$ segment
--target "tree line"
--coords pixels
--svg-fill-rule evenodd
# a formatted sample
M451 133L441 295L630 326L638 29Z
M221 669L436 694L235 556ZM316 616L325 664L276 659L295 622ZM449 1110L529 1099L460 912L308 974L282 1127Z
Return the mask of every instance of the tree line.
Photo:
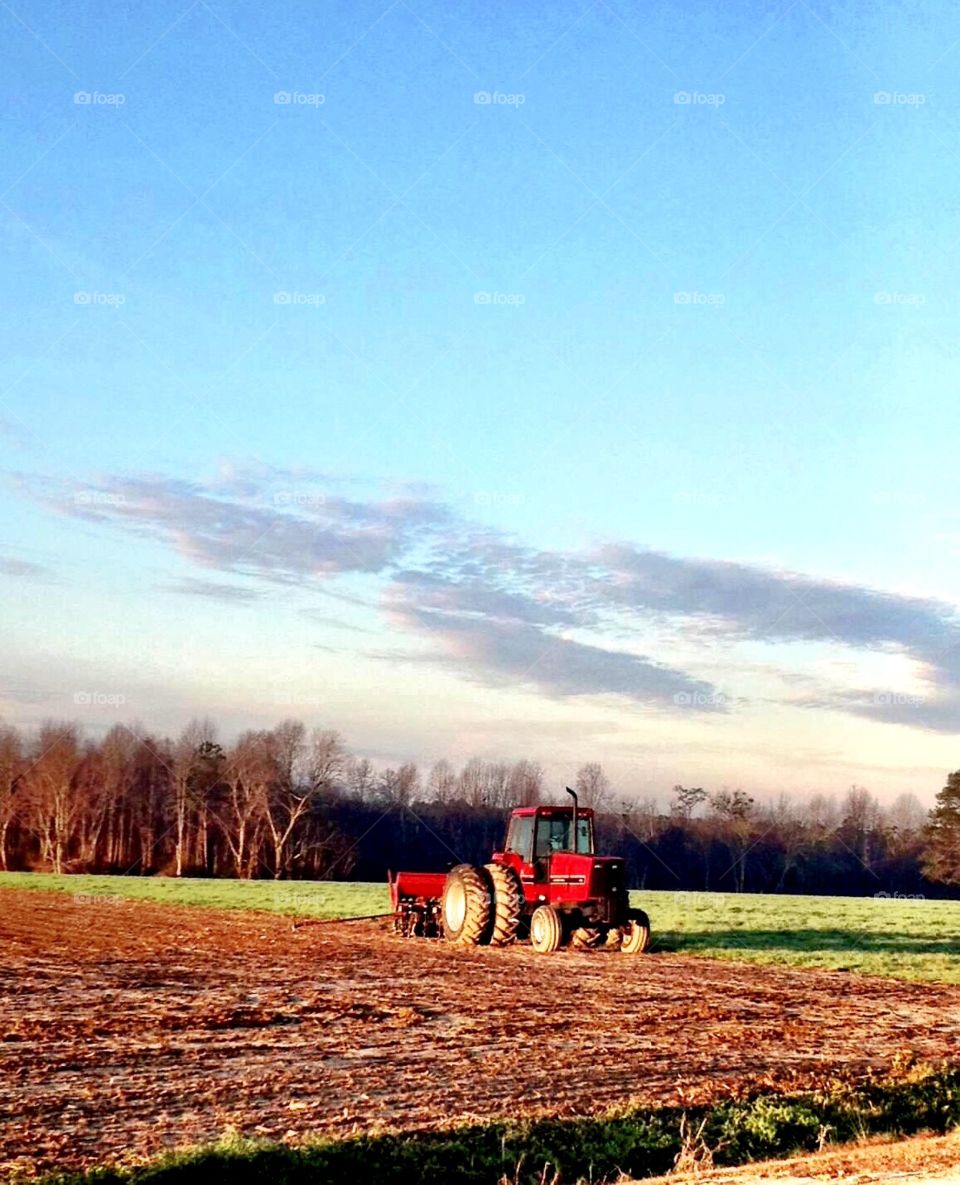
M497 762L474 758L457 768L442 759L423 772L412 762L381 770L349 751L339 733L287 719L272 729L246 731L230 744L219 741L214 723L198 718L173 739L117 724L99 739L88 738L73 722L47 722L31 734L0 724L0 869L250 878L384 879L389 869L443 868L459 862L484 862L503 838L505 812L514 806L557 800L563 789L546 786L543 769L534 761ZM909 793L884 806L865 788L853 785L839 800L819 793L804 802L784 794L761 804L740 789L673 786L667 802L618 796L599 762L586 762L574 778L581 804L596 809L598 848L625 856L631 885L655 889L857 894L869 893L942 894L937 884L960 882L960 774L952 775L931 814Z

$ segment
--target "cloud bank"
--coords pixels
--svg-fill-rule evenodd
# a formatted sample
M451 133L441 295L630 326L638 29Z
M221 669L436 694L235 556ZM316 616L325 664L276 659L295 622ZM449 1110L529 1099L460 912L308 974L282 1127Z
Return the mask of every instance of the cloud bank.
M105 478L76 485L20 475L23 493L55 512L93 527L157 541L202 575L188 573L167 588L178 593L240 603L259 600L270 583L332 589L339 578L356 574L376 582L382 609L396 629L423 642L430 659L490 685L528 686L555 697L608 695L660 710L730 711L735 703L708 680L650 656L657 630L699 642L822 643L856 652L900 655L912 663L925 692L908 696L890 688L832 688L789 702L945 732L960 731L960 622L956 605L730 561L674 556L626 542L605 543L588 550L564 552L534 548L461 517L429 491L411 487L390 498L333 494L323 473L262 467L231 469L207 484L157 475Z

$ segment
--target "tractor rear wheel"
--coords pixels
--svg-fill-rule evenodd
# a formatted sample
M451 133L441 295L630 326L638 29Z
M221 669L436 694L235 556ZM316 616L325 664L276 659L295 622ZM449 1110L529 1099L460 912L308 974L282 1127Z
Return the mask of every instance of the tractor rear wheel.
M649 919L644 910L630 910L630 918L626 926L622 928L621 951L626 954L637 954L644 953L649 947L651 943L651 933Z
M523 887L518 874L513 867L490 862L484 869L492 885L493 899L492 928L489 941L491 945L498 946L508 945L516 940L524 903Z
M483 871L469 864L463 864L455 867L448 873L443 890L442 907L443 933L449 941L463 945L479 945L489 939L491 915L491 887L488 879Z
M532 948L539 953L547 954L555 952L562 945L563 933L562 921L559 912L550 905L541 905L533 912L530 922L530 935Z

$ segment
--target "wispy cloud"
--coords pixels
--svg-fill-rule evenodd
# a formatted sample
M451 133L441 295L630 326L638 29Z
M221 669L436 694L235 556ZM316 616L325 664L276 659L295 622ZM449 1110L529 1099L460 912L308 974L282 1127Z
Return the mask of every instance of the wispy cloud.
M396 496L345 497L328 489L323 472L249 465L224 469L209 483L187 482L162 476L112 477L79 486L22 477L23 490L49 508L90 524L161 541L186 562L248 583L230 584L188 575L169 588L174 592L235 602L256 601L263 582L302 585L355 602L355 590L336 589L336 577L360 574L379 583L383 606L395 627L427 644L429 658L485 683L527 685L553 696L614 695L663 709L681 705L715 712L733 706L707 678L685 669L693 660L651 658L653 635L685 642L816 643L903 656L912 662L928 693L900 703L895 692L828 689L791 702L943 731L960 731L960 623L956 606L936 599L904 596L864 586L729 561L675 556L623 542L572 552L536 549L459 516L432 491L406 488Z
M259 601L264 594L257 589L227 584L195 578L187 577L173 583L159 586L162 590L180 595L199 597L227 603L249 603Z
M682 704L707 711L721 710L724 702L711 685L644 656L579 642L526 622L479 614L438 611L395 600L392 607L393 618L408 630L419 631L440 649L448 666L482 682L496 686L530 686L552 695L617 695L642 703L661 705Z
M30 439L30 433L23 424L0 413L0 436L13 444L22 445Z
M956 607L940 601L884 593L867 587L815 579L794 573L772 571L731 562L680 558L624 545L602 547L596 558L605 575L604 596L626 608L690 616L727 623L746 636L767 640L834 641L857 647L885 645L903 646L918 653L932 652L960 642Z
M0 556L0 575L27 580L46 580L50 578L51 574L49 569L43 565L6 556Z
M299 610L300 615L317 625L324 625L332 627L338 630L359 633L368 634L373 632L365 627L349 622L325 612L309 607L304 607Z
M164 542L183 557L203 567L236 574L289 582L346 572L381 572L402 558L421 531L435 525L447 512L440 507L406 498L366 503L301 489L268 492L256 487L251 477L245 479L243 496L225 495L216 488L158 476L131 478L109 477L91 484L38 482L21 476L20 480L47 508L96 525L119 527Z

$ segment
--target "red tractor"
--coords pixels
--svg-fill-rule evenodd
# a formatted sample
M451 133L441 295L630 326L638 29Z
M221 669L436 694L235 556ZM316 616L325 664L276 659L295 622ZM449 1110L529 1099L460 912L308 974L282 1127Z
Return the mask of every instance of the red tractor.
M573 806L543 806L516 808L511 814L504 850L493 853L491 862L481 867L461 863L446 874L400 872L389 881L396 931L405 936L441 937L458 944L504 946L527 934L535 951L549 954L568 943L580 947L611 945L628 954L643 953L650 945L650 923L643 910L630 909L623 858L594 855L594 811L579 808L576 794L570 789Z

